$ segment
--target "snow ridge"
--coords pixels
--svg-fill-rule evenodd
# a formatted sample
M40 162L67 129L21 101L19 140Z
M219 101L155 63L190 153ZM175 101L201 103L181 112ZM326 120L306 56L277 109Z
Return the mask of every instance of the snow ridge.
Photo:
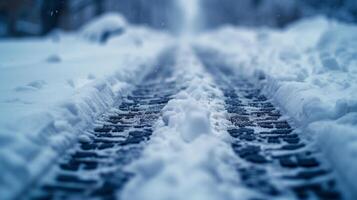
M179 93L163 110L162 118L158 122L152 137L141 158L128 167L128 170L133 172L137 175L129 182L121 195L122 199L153 199L157 200L164 199L186 199L189 193L191 199L233 199L234 194L239 192L236 187L238 178L231 162L235 160L234 155L227 141L226 126L228 122L225 117L225 112L222 92L214 86L212 78L204 71L203 67L188 47L183 47L178 54L176 66L178 80L183 80L188 87Z

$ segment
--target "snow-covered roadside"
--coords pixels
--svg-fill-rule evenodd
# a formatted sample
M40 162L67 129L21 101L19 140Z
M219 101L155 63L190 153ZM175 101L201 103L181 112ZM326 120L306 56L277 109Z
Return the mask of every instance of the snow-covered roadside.
M91 43L79 38L79 34L62 34L44 39L0 40L0 123L0 168L1 172L0 183L0 193L2 198L7 199L16 194L50 163L77 138L79 134L89 126L95 118L111 106L119 95L123 95L130 90L131 86L141 79L154 63L159 53L171 43L171 38L165 34L143 28L129 27L125 34L110 39L105 46Z
M189 48L184 47L179 51L175 67L177 79L182 81L187 88L176 95L163 109L162 118L156 123L154 133L141 158L130 165L127 169L137 174L128 184L121 195L123 199L153 199L157 200L164 199L187 199L187 194L193 199L237 199L244 189L237 187L239 180L233 164L236 159L230 147L229 136L226 132L227 123L222 92L214 86L211 76L207 73Z
M357 181L352 177L357 177L357 161L356 157L357 147L357 123L356 119L357 101L357 27L328 20L321 17L301 21L289 27L285 30L251 29L228 27L202 36L198 44L218 50L221 61L225 60L227 65L234 67L237 73L245 74L264 86L264 92L275 100L296 122L307 133L313 133L332 163L350 187L350 191L357 191Z

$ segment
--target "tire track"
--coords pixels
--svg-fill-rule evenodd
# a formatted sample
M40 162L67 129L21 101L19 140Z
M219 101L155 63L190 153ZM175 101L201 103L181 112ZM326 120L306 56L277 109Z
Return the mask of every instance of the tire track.
M313 142L303 137L301 132L293 127L288 121L286 116L283 116L277 107L273 105L271 100L265 97L258 88L242 77L234 75L234 72L217 58L216 52L198 49L196 51L209 72L213 74L220 89L224 92L226 107L232 125L227 129L232 139L231 145L234 152L241 161L241 165L237 167L237 171L245 187L257 192L257 199L342 199L333 172L324 161L320 151L316 147Z
M26 195L25 199L31 199L35 200L46 199L118 199L117 195L124 186L134 175L124 170L125 166L140 157L142 151L153 132L153 125L160 116L161 109L164 107L174 94L181 90L176 80L172 79L173 71L172 67L174 60L175 50L169 52L160 57L158 66L150 73L146 77L136 88L131 94L123 98L120 104L114 109L104 115L97 121L94 130L87 131L89 137L83 137L75 146L59 159L55 165L34 188L29 188L30 193Z

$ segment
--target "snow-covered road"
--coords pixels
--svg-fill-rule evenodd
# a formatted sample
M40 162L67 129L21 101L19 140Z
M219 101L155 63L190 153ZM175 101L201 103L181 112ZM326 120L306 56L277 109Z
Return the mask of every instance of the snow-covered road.
M60 34L54 38L19 41L1 41L1 71L0 78L5 84L1 85L0 143L3 147L0 152L0 196L4 199L101 199L148 200L218 199L355 199L357 189L356 174L356 96L357 92L356 49L356 27L329 21L323 18L315 18L295 24L282 31L262 29L256 30L229 27L205 34L191 41L178 41L166 34L144 28L130 27L123 35L112 38L103 46L79 40L77 34Z
M179 46L159 56L158 63L134 89L131 93L117 100L113 108L98 118L94 127L84 130L77 144L63 155L59 159L21 194L21 198L28 199L169 199L304 199L312 198L319 199L343 199L335 173L329 165L314 141L301 134L301 129L297 129L291 122L291 118L285 115L263 94L258 86L233 72L231 67L227 66L209 49L197 48L196 53L190 46Z

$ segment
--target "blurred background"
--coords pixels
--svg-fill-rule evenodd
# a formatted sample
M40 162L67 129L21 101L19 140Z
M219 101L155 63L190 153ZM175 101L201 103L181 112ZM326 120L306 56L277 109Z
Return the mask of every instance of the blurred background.
M108 12L120 12L130 23L145 25L157 29L162 29L167 30L173 33L179 33L188 26L195 27L196 31L201 31L215 28L227 24L246 26L258 26L283 27L298 19L314 15L323 15L350 23L357 23L357 0L310 0L0 0L0 37L15 37L44 35L57 28L65 30L76 30L82 25L96 16Z

